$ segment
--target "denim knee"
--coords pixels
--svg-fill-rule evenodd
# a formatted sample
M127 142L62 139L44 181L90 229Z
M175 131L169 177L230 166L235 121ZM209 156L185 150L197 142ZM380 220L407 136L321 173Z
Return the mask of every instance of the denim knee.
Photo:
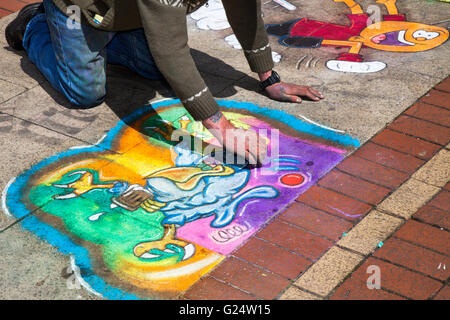
M83 108L89 108L97 106L101 104L105 100L106 96L106 90L104 86L85 86L84 88L80 88L77 90L73 90L69 95L69 99L71 103L78 107Z

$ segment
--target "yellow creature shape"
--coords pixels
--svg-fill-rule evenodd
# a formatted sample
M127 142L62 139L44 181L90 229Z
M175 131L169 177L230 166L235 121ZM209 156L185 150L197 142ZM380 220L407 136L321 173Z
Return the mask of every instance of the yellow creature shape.
M449 36L449 32L443 28L418 23L402 21L380 21L369 25L357 36L352 37L348 40L323 40L322 44L336 46L346 46L350 47L349 53L359 53L363 45L377 50L401 52L416 52L425 51L437 47L446 41ZM398 46L382 44L375 39L380 36L395 31L400 31L405 45ZM376 2L384 5L390 15L399 15L396 5L396 0L379 0ZM353 0L333 0L336 2L344 2L350 9L352 14L362 14L364 13L360 5Z

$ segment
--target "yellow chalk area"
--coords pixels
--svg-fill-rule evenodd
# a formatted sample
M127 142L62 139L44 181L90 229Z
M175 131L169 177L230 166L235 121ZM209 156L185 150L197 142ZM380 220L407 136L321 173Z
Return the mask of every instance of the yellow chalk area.
M351 41L362 41L367 46L379 50L395 52L419 52L432 49L444 43L449 38L449 31L440 27L411 22L397 21L383 21L372 24L362 31L360 36L350 38ZM399 36L411 45L394 45L378 44L373 42L372 38L383 34L398 31L405 32ZM432 39L428 39L420 37L416 39L413 35L416 31L431 32L439 34Z
M194 244L196 251L194 256L185 261L181 261L173 265L166 265L156 266L153 264L149 264L144 261L131 261L125 257L117 262L115 274L124 280L140 288L163 292L178 292L185 291L203 275L207 273L224 259L224 256Z

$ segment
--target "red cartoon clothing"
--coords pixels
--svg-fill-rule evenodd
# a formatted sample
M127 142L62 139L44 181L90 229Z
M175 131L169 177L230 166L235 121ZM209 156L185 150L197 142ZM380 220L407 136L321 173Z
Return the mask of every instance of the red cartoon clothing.
M349 26L335 24L317 21L306 18L300 20L293 25L290 30L289 36L294 37L302 36L303 37L319 37L326 40L348 40L354 36L358 36L369 24L369 14L348 14L347 16L351 23ZM384 21L405 21L405 15L384 15Z
M347 16L352 24L347 26L317 21L306 18L300 20L291 26L289 37L313 37L320 38L324 40L339 40L346 41L355 36L359 36L362 31L370 24L369 15L367 14L348 14ZM338 60L361 62L363 60L361 55L352 53L340 53ZM386 21L405 21L405 15L386 15L382 18ZM333 46L324 44L323 46Z
M350 14L346 16L351 20L350 26L340 25L312 20L305 18L300 20L293 25L289 33L289 36L294 37L302 36L303 37L319 37L328 40L348 40L350 37L359 35L363 29L367 28L367 22L370 16L366 14Z

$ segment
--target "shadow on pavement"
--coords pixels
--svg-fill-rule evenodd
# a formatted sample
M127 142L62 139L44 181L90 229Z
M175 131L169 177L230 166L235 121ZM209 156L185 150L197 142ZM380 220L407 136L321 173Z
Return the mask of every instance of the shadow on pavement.
M175 95L165 80L158 81L146 79L126 68L122 66L109 64L106 69L107 81L107 95L104 103L121 119L123 119L135 110L150 103L152 99L156 98L158 93L162 98L175 98ZM237 85L243 89L256 92L258 91L258 81L244 73L235 69L231 66L218 59L198 50L191 49L191 53L206 83L216 98L227 98L232 96L238 92L234 86ZM18 52L13 50L8 47L4 48L21 56L21 67L26 74L40 83L40 85L56 103L65 108L70 109L86 110L86 108L81 108L72 104L62 95L52 88L48 81L43 81L36 75L40 74L36 67L30 63L25 52ZM231 85L225 87L219 83L222 79L229 83L231 79L235 79Z

